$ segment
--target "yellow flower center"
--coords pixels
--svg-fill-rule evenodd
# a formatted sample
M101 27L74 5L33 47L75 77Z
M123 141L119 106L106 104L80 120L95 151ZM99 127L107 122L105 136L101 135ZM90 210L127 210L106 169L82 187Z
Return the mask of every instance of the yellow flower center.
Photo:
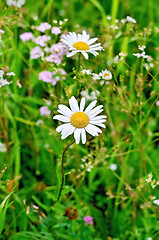
M104 74L104 78L108 77L109 75L110 74L106 73Z
M87 114L83 112L78 112L74 113L71 117L71 123L74 127L78 128L82 128L86 127L89 122L89 118Z
M78 50L89 50L89 45L87 43L80 41L75 43L74 42L73 47L76 48Z

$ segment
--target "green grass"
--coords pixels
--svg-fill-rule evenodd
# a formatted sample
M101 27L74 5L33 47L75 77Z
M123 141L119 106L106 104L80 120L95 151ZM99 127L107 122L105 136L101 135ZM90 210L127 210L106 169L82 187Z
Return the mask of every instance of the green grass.
M159 229L158 206L153 203L154 198L159 199L157 180L159 182L159 165L158 158L159 148L158 144L159 140L158 126L159 112L156 103L159 99L158 92L159 88L158 77L158 57L159 35L157 26L159 22L158 11L159 5L151 1L98 1L94 0L88 1L77 0L67 1L35 1L34 3L27 1L22 9L8 8L4 1L0 2L0 29L5 30L0 45L0 69L6 73L12 71L17 75L7 78L11 84L0 88L0 141L6 145L6 152L0 152L0 239L5 240L38 239L61 240L65 239L90 240L119 240L132 240L159 239ZM31 27L45 21L55 26L53 20L59 21L68 18L67 22L62 25L62 33L72 31L80 34L83 29L93 37L97 36L105 50L100 52L97 58L90 54L88 60L81 56L81 67L98 73L106 68L111 71L113 77L108 84L101 85L98 80L94 81L91 76L82 74L76 71L78 64L78 55L67 59L65 55L61 65L45 62L40 59L30 60L30 50L37 45L32 42L21 42L19 35L30 30L37 38L38 32ZM64 148L74 139L72 135L62 141L60 135L55 128L61 124L51 118L56 115L59 104L67 105L71 96L78 96L81 90L85 90L89 93L97 90L101 93L97 98L98 105L102 104L104 108L104 113L107 117L106 127L98 137L92 138L88 135L86 144L73 145L67 149L64 159L64 167L65 179L60 201L57 200L61 184L61 159ZM52 71L62 68L67 72L66 80L60 79L55 86L38 80L39 73L45 70ZM145 52L153 58L153 67L148 70L143 66L147 59L134 57L133 53L140 52L137 45L146 45ZM46 105L46 100L51 102L49 108L52 113L48 116L41 116L39 108ZM66 215L66 210L69 206L77 210L78 218L71 220ZM127 15L136 19L136 24L129 23L121 24L120 20L126 18ZM93 216L95 224L86 226L83 219L86 216ZM126 57L117 63L113 60L120 52L127 53ZM60 39L52 34L52 43L57 43ZM111 164L116 164L117 168L114 172L110 168ZM116 31L110 27L115 24L119 26ZM152 178L150 182L145 181L152 172ZM43 120L43 125L37 124L38 120ZM120 19L118 23L114 23L116 19ZM17 83L18 79L21 86L20 88ZM107 19L108 14L112 19ZM38 16L36 21L34 16Z

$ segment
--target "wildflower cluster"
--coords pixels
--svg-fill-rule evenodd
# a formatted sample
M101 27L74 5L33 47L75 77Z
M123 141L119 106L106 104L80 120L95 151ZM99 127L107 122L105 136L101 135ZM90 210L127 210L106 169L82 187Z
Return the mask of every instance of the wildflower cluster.
M43 22L38 26L32 26L32 29L34 33L30 32L26 32L20 35L20 39L24 42L29 42L30 46L34 46L30 52L30 59L38 59L40 58L44 63L48 65L47 69L52 69L52 65L54 65L54 71L51 71L45 70L39 73L39 80L43 80L42 81L51 83L52 85L56 85L57 81L66 79L65 78L66 73L65 71L62 67L62 63L64 55L68 53L68 47L60 41L58 39L63 36L62 31L62 26L56 26L58 25L52 26L47 22ZM64 24L67 20L67 19L61 23Z
M2 70L0 70L0 87L7 85L8 85L12 82L9 83L7 79L5 78L10 78L10 76L15 76L15 73L13 72L4 73L4 71Z
M110 29L117 30L121 29L126 23L136 24L136 20L133 18L129 16L126 16L126 18L119 20L120 19L116 19L114 24L112 25L111 23L109 26ZM107 16L108 23L109 22L111 21L111 16Z
M25 0L6 0L7 5L13 7L21 8L25 3Z

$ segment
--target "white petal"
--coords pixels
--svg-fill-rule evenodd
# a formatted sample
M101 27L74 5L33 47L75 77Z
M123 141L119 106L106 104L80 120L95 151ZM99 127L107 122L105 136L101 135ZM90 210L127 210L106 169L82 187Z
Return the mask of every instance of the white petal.
M74 132L74 139L75 137L76 144L79 144L80 140L81 128L76 128Z
M70 57L76 54L77 52L78 51L74 51L72 52L68 54L67 53L67 57Z
M67 131L60 133L62 134L61 139L65 139L66 138L74 132L75 129L76 128L71 125L67 130Z
M82 128L81 134L82 140L82 144L85 144L86 142L86 132L84 128Z
M100 127L105 128L105 125L99 122L96 122L90 121L90 123L96 125Z
M88 59L88 54L86 52L82 51L83 56L87 59Z
M89 114L89 119L92 120L93 120L95 116L96 116L103 111L103 109L99 109L101 110L97 110L94 114Z
M91 126L89 126L92 130L93 131L98 133L102 133L102 130L94 125L92 124L88 124Z
M70 122L70 118L60 115L57 115L52 118L63 122Z
M100 115L95 117L91 120L100 120L108 117L105 115Z
M104 110L102 109L103 105L100 105L98 106L93 109L92 109L88 112L86 113L91 116L95 114L93 113L95 113L99 110L101 109Z
M92 124L98 123L102 123L106 121L106 119L96 120L92 119L91 121L90 119L90 123L94 123Z
M100 105L96 107L93 109L92 109L86 113L92 115L93 114L98 110L100 110L103 106L104 105Z
M63 124L57 127L56 130L58 132L64 131L63 130L68 128L71 124L72 123L66 123L64 124Z
M80 103L80 111L84 111L83 110L85 106L85 98L83 96Z
M89 40L88 45L90 45L97 41L99 39L97 38L93 38Z
M84 112L87 113L88 112L96 105L97 101L98 100L94 100L94 101L90 103L87 107Z
M91 124L88 124L85 128L85 129L90 135L94 136L98 136L98 133L93 131L91 127Z
M91 48L101 47L101 43L96 43L98 44L91 45L90 48L93 49Z
M79 111L79 108L78 103L74 96L72 96L70 100L69 98L69 101L70 107L73 112L74 113Z
M99 53L95 51L90 50L92 51L89 52L95 56L99 55Z
M58 104L58 108L62 111L60 112L64 112L62 114L67 116L70 117L71 117L72 113L73 114L71 110L66 106L62 104L60 104L59 106Z

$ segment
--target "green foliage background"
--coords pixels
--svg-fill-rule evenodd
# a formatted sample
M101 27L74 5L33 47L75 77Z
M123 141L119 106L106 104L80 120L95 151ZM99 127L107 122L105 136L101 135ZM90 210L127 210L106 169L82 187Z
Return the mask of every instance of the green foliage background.
M159 179L158 142L159 138L158 125L159 112L156 103L158 99L158 73L159 69L158 60L159 34L159 2L150 0L132 1L117 0L107 1L85 0L34 1L26 0L24 7L20 10L8 7L4 1L0 1L0 28L5 31L0 59L0 69L14 71L16 76L11 78L13 83L0 89L0 110L2 119L0 127L1 142L6 144L7 152L0 152L0 169L3 170L6 163L7 169L1 176L0 185L0 229L1 239L17 240L26 239L43 239L58 240L69 239L100 240L135 239L139 240L152 239L159 240L159 209L153 202L153 197L159 198L158 186L152 188ZM38 80L39 71L48 70L47 65L39 61L31 60L29 54L31 46L23 43L18 36L27 31L31 31L31 26L36 23L32 18L37 15L36 26L45 21L51 24L54 18L58 21L68 18L64 31L80 32L84 29L98 38L105 50L96 57L91 56L87 62L83 57L81 63L82 67L98 72L106 68L112 72L113 77L111 84L103 86L87 77L80 78L80 85L89 92L99 90L98 104L103 104L105 113L108 117L106 128L101 135L83 145L72 144L65 157L65 184L60 201L53 205L59 191L61 179L61 156L64 148L74 138L72 137L61 141L60 136L55 130L59 123L51 119L57 112L58 103L68 104L68 99L77 92L72 68L76 68L77 58L66 58L64 68L68 74L67 79L58 83L55 87ZM120 20L128 15L136 19L137 24L114 31L109 28L110 24L107 18L109 14L113 25L116 18ZM138 45L146 45L146 53L153 57L154 67L148 71L143 67L144 59L138 59L132 54L138 52ZM51 101L51 117L41 118L39 108L44 105L46 99ZM65 214L65 209L71 206L78 210L78 218L70 221ZM129 53L125 62L114 64L112 59L121 52ZM82 218L89 215L94 217L94 224L86 226ZM109 168L112 163L117 164L117 170L113 171ZM153 176L151 182L145 182L151 172ZM43 119L43 126L37 125L39 119ZM93 167L89 173L87 165L89 162ZM22 83L22 88L17 87L17 79ZM34 212L33 204L39 207L38 212ZM29 205L30 209L29 215L26 213Z

